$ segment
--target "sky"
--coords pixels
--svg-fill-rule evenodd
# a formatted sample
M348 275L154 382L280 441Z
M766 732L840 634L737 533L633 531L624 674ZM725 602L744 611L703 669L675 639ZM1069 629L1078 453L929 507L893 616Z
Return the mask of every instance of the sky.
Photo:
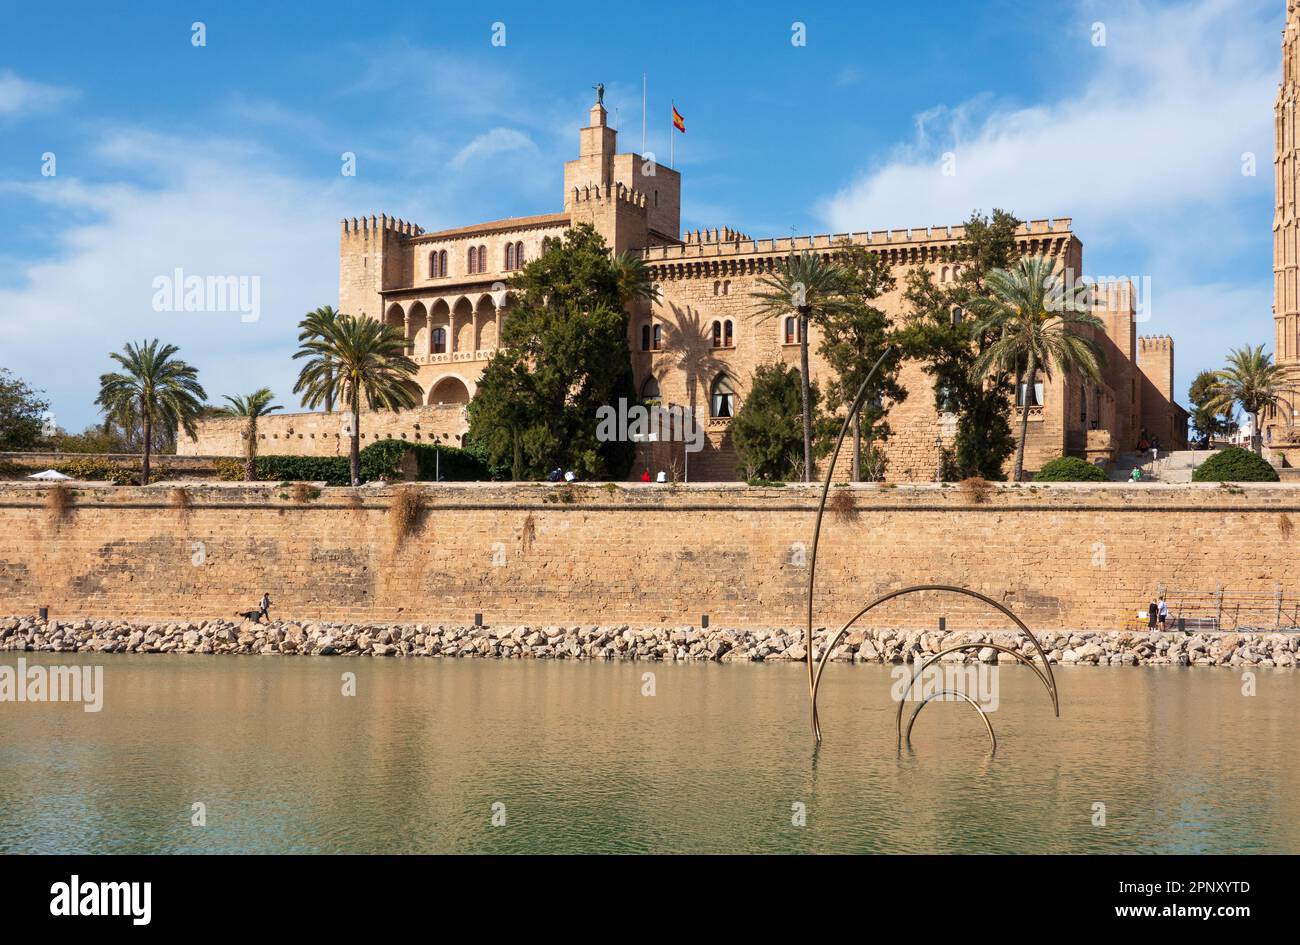
M641 150L642 76L648 84L647 150L667 156L672 103L687 119L676 143L684 229L726 226L759 237L960 224L975 210L1009 209L1023 220L1071 216L1089 276L1130 276L1149 289L1140 333L1174 335L1179 399L1199 369L1219 367L1230 347L1272 343L1273 102L1278 86L1285 0L1075 0L840 4L755 0L746 3L546 4L231 3L33 4L2 0L0 18L0 363L48 395L57 424L75 432L96 421L97 379L126 341L157 337L178 345L214 400L267 385L291 409L297 322L308 309L337 302L339 219L387 212L432 230L561 210L563 162L574 157L598 81L623 150ZM257 279L258 313L157 311L157 278L186 274Z

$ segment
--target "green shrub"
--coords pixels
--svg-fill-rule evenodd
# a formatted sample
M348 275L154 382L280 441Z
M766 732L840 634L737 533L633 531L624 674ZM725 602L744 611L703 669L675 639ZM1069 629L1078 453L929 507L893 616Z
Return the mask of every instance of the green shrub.
M477 481L495 478L480 455L469 450L453 447L412 443L386 438L371 444L360 451L360 474L363 482L381 480L395 481L401 478L401 466L408 451L415 455L418 481L432 481L438 469L444 481ZM282 482L307 482L322 481L331 486L350 485L350 467L348 456L298 456L258 455L255 465L256 480ZM244 465L242 460L228 458L216 460L214 465L218 478L227 481L243 480Z
M330 485L350 485L349 459L345 456L293 456L259 455L256 459L255 468L256 478L261 481L323 481Z
M107 481L116 485L123 485L138 481L139 472L123 464L98 456L85 456L57 464L54 468L58 471L75 479L90 481ZM160 474L154 478L161 478Z
M1078 457L1062 456L1049 461L1034 475L1034 482L1107 482L1107 476L1101 468Z
M245 464L243 460L227 458L217 458L213 463L215 474L220 481L243 481L245 473Z
M1206 460L1193 472L1193 481L1202 482L1279 482L1279 474L1269 463L1251 451L1237 447L1228 447Z
M380 478L393 479L398 477L403 459L408 450L414 453L417 466L417 480L422 481L434 481L440 476L442 481L482 481L496 478L481 452L465 448L394 440L383 440L368 446L361 454L363 478L368 480Z

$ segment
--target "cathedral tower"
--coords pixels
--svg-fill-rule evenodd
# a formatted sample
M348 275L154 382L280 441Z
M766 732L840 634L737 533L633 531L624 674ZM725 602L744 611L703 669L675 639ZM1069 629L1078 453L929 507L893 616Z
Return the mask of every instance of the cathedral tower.
M1300 387L1300 239L1300 221L1297 217L1297 186L1300 182L1300 151L1296 137L1297 107L1300 94L1300 0L1285 0L1287 15L1282 44L1282 79L1275 105L1275 160L1274 270L1275 286L1273 310L1275 325L1275 363L1287 366L1287 386ZM1270 430L1267 442L1276 444L1293 439L1300 431L1295 428L1300 402L1299 398L1289 409L1275 412L1263 419L1261 425Z

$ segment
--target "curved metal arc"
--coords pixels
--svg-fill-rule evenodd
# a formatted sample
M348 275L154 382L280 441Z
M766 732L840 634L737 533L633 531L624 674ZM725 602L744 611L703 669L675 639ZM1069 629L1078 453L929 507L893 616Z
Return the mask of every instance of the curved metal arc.
M986 712L978 703L968 695L954 690L945 689L928 697L917 706L909 720L906 735L907 746L911 748L910 737L912 729L921 710L930 702L945 695L951 695L963 699L976 709L985 725L991 741L991 751L995 752L997 747L997 739ZM900 737L900 750L901 748L901 735Z
M1027 657L1001 644L987 643L964 643L947 648L933 655L922 663L920 667L914 671L898 702L898 710L896 714L896 724L900 745L903 737L902 726L902 718L903 706L917 679L931 666L935 664L946 654L964 650L988 647L1008 654L1032 669L1047 689L1055 708L1057 707L1057 695L1053 685L1035 663ZM1059 718L1059 707L1055 714Z
M925 591L937 591L957 593L980 600L1007 616L1029 639L1042 660L1046 673L1045 681L1052 699L1055 713L1059 718L1059 700L1051 665L1037 638L1022 620L1005 606L983 594L965 588L948 585L927 584L913 586L888 592L873 600L847 621L832 639L824 651L814 674L812 670L812 651L809 645L808 658L812 678L811 692L814 735L819 741L821 736L817 706L817 698L821 675L832 651L849 628L870 610L890 600L907 594ZM1019 656L1011 651L992 644L979 644L979 646L991 646ZM1026 659L1026 664L1038 671L1036 664ZM1039 671L1040 680L1044 675Z
M866 399L868 386L880 366L893 349L893 345L887 345L862 383L851 407L846 416L828 464L816 517L809 567L807 603L806 646L806 661L808 665L810 696L812 703L812 722L815 736L820 741L820 732L816 714L813 662L813 596L820 531L832 475L852 419L861 409Z

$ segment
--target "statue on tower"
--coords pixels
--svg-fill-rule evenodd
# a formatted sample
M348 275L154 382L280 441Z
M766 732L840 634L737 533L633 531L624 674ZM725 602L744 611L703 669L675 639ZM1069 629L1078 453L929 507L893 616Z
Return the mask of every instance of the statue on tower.
M593 87L597 94L597 104L603 106L603 98L605 90L605 87L603 83L598 83Z

